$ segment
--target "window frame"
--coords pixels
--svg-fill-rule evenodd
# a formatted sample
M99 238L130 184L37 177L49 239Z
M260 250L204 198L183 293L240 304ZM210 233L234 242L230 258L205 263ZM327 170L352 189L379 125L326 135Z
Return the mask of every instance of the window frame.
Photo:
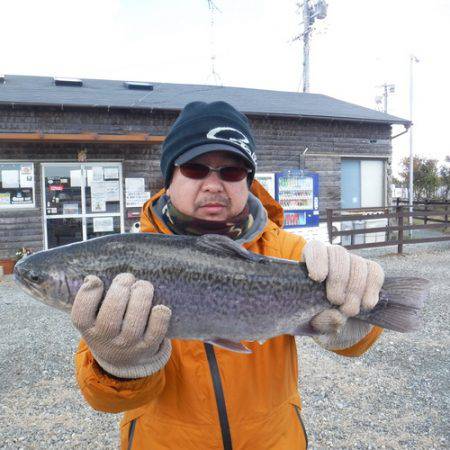
M344 160L351 160L359 162L359 166L361 169L361 161L365 160L367 161L371 161L375 160L383 162L383 178L382 180L383 184L382 188L383 206L380 207L385 207L388 205L389 197L387 188L388 182L388 176L387 172L388 168L389 157L380 155L375 155L371 156L367 155L350 155L344 154L340 156L341 167L340 170L340 209L353 209L350 207L345 208L342 203L343 200L342 195L342 164ZM362 175L360 169L359 187L360 185L360 200L362 204ZM362 209L367 207L360 206L360 207L356 209Z
M85 162L71 161L66 162L46 162L41 164L41 193L42 203L44 206L42 211L44 235L44 249L48 250L48 238L47 221L53 219L70 218L81 219L82 235L82 242L87 241L87 219L91 218L112 217L120 217L120 233L125 233L125 223L124 219L125 209L125 203L123 185L124 181L123 174L123 163L119 161L89 161ZM74 214L47 214L46 201L45 169L49 167L78 166L83 173L86 169L86 166L103 166L110 165L118 168L119 177L118 181L119 185L119 212L113 212L91 213L86 212L86 191L85 176L81 175L81 212Z

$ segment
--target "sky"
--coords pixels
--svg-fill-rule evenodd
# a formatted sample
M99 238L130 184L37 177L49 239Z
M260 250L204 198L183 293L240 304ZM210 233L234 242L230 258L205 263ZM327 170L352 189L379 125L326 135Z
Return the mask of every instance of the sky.
M0 74L52 76L221 85L300 92L302 87L302 42L294 39L302 31L302 17L296 0L213 0L217 9L211 14L207 0L4 0L1 5L0 50ZM324 20L316 21L310 49L310 90L377 110L375 96L380 95L382 83L395 84L395 92L388 96L388 113L410 119L410 54L415 55L420 61L413 66L413 149L415 154L441 160L450 154L446 116L450 103L449 83L450 77L450 0L328 0L328 14ZM409 135L393 139L393 168L397 173L400 159L409 155ZM395 126L392 134L403 132L403 127Z

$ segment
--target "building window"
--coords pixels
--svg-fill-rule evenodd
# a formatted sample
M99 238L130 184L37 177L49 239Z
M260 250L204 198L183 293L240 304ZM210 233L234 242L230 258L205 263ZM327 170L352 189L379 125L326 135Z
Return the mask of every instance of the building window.
M385 161L374 159L352 159L342 159L341 168L341 200L342 208L360 208L385 206Z
M46 249L114 233L124 232L123 212L122 175L122 167L120 163L42 163L42 195L44 207L44 243Z
M25 208L35 207L35 192L34 169L33 163L19 162L0 162L0 209Z

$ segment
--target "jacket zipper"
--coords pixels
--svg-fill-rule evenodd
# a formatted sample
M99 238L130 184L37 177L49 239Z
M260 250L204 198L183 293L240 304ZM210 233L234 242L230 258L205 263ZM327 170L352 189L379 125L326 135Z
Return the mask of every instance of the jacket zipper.
M304 424L302 420L299 408L297 405L294 405L295 410L297 414L297 416L301 425L305 439L306 443L306 450L308 447L308 438Z
M130 423L129 434L128 439L128 443L127 450L131 450L132 448L134 436L134 433L137 419L133 419Z
M218 411L224 450L232 450L232 445L231 436L227 413L222 384L217 361L215 353L212 345L205 343L205 350L213 383Z

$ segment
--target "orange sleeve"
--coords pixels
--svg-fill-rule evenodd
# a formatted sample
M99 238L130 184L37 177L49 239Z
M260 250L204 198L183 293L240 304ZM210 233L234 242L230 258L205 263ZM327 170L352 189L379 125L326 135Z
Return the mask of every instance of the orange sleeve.
M281 258L288 259L296 261L302 261L302 255L303 249L306 244L306 240L302 237L285 231L280 229L281 246Z
M92 408L99 411L111 413L117 413L138 408L146 404L161 393L165 384L165 371L163 369L148 377L128 381L124 381L110 377L97 363L84 340L81 340L75 356L76 374L77 380L83 395Z
M374 326L370 332L362 339L351 347L344 349L336 350L332 350L333 352L343 356L352 357L356 357L360 356L366 352L377 340L383 331L383 328L377 327L379 326Z

